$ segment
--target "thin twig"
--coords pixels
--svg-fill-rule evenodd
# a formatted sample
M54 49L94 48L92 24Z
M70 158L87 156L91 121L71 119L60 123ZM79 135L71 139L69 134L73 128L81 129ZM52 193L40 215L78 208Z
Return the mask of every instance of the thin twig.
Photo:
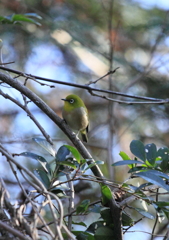
M50 137L46 132L44 129L36 119L33 115L29 109L27 105L26 97L22 94L24 102L26 103L23 105L17 100L13 98L9 95L5 93L0 89L0 95L1 95L6 99L8 99L13 102L27 113L30 118L35 124L46 139L49 143L53 145L53 143Z
M163 99L147 97L139 96L128 94L123 93L109 90L94 88L86 85L78 84L67 82L65 82L57 80L50 79L37 76L24 73L11 69L3 67L0 66L0 70L1 69L18 74L25 77L32 78L32 77L43 81L52 82L58 84L70 86L74 87L79 88L85 89L89 91L104 92L102 93L113 94L119 96L121 96L129 98L138 99L146 101L153 101L158 103L168 103L169 101L168 99ZM4 74L0 73L0 77L3 81L3 75ZM139 105L139 102L138 103Z
M87 84L85 85L89 85L97 83L100 79L101 80L107 76L111 74L114 74L115 73L118 68L119 70L119 67L118 67L113 70L111 70L101 77L93 81L91 81Z

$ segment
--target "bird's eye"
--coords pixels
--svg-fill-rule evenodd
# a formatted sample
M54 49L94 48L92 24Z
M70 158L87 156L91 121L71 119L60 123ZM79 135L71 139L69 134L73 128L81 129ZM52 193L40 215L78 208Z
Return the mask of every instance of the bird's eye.
M70 103L74 103L74 99L70 99L69 103L70 101Z

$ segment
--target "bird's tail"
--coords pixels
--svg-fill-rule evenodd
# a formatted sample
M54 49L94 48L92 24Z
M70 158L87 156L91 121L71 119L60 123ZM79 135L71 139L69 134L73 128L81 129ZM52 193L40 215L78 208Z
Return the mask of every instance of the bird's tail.
M82 130L84 131L81 131L82 140L85 142L89 142L88 141L86 130Z

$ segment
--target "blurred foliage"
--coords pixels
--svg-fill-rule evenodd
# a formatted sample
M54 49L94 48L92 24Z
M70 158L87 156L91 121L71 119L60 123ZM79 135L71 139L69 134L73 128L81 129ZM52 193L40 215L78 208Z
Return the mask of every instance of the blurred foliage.
M3 43L2 56L4 63L15 62L5 66L28 73L58 80L85 84L102 76L113 68L120 67L112 76L108 76L93 86L100 88L109 89L134 95L138 95L164 99L168 98L169 86L168 78L169 46L169 21L168 10L155 6L150 7L133 0L124 1L100 0L34 0L1 0L0 5L0 30ZM30 89L41 97L60 117L63 104L61 99L72 92L82 97L89 111L90 121L89 142L87 147L96 161L104 161L105 163L102 168L105 176L112 176L113 167L106 167L109 160L110 153L113 152L113 161L119 160L118 152L123 151L119 154L130 169L129 172L135 177L141 177L147 181L136 187L135 179L122 185L131 193L137 193L148 206L153 205L153 214L148 212L138 204L129 210L134 210L132 220L127 213L123 213L123 226L132 226L134 218L139 219L136 211L143 216L152 219L161 210L168 219L168 204L165 196L161 196L160 201L155 201L146 197L143 191L150 184L160 182L160 187L168 191L167 179L168 167L168 158L165 162L165 153L169 149L160 147L169 145L169 105L145 104L130 105L113 103L113 126L110 127L111 118L109 102L103 99L91 96L87 91L55 84L55 88L46 85L42 86L28 79L27 85ZM48 165L45 153L32 143L32 136L44 146L37 136L41 134L39 130L22 110L14 104L0 96L1 103L0 110L0 116L1 120L0 133L1 142L13 153L22 153L22 157L27 155L31 160L26 161L22 160L22 165L26 164L42 181L48 188L51 183L52 164ZM61 147L66 139L62 132L33 104L28 103L30 110L54 141L58 158L66 153L65 147ZM79 206L81 212L92 211L88 206L91 202L101 198L97 183L87 184L79 181L76 185L76 202ZM112 235L109 230L111 220L108 212L100 212L101 221L93 222L84 234L91 234L99 235L103 227L103 220L109 225L106 234ZM2 158L1 175L8 186L12 186L13 200L16 196L16 183L7 163ZM125 179L127 166L124 168L116 166L114 180L121 182ZM22 96L16 91L1 84L1 89L17 100L23 102ZM78 165L63 160L59 167L76 169ZM133 162L127 162L127 160L133 161L131 152L145 163L140 166ZM106 202L109 197L109 188L102 190L102 200ZM54 188L55 192L59 196L65 197L65 189ZM46 171L34 171L39 165L33 160L37 160ZM132 139L139 139L144 143L134 142L129 152L129 145ZM146 154L144 147L149 141L155 144L149 144L149 151L150 155ZM109 134L111 130L113 138L113 145L109 145ZM162 160L158 162L156 152L161 156ZM111 95L121 100L131 100ZM48 153L52 151L47 145ZM18 80L25 80L21 76ZM113 56L113 63L110 62ZM80 238L79 233L75 234Z
M107 73L110 68L121 67L111 78L107 77L97 83L95 87L109 89L109 82L112 81L113 90L132 94L167 99L169 87L168 80L168 43L169 18L167 10L156 7L146 7L133 0L124 1L74 0L58 0L18 1L2 0L0 4L0 16L6 18L15 14L22 14L32 13L43 18L39 22L41 26L26 21L19 24L0 24L1 38L3 42L3 59L5 63L13 61L15 63L7 65L11 68L36 75L40 75L44 77L85 84ZM129 154L129 142L133 139L139 139L146 143L151 141L161 146L169 145L168 135L169 131L168 125L169 113L168 105L158 105L146 104L128 105L115 103L113 112L114 124L112 131L114 135L114 145L108 150L108 137L110 118L108 110L108 101L103 99L91 96L85 91L70 87L58 86L54 89L47 86L42 87L38 84L29 80L27 85L44 100L53 109L61 116L62 103L61 98L73 92L81 96L85 102L89 111L90 121L89 143L88 147L95 159L108 162L108 151L114 150L114 159L117 160L117 153L121 149ZM34 147L25 143L40 132L21 110L13 104L1 98L2 103L0 110L1 123L0 132L1 141L15 152L19 150L31 151ZM57 149L65 138L59 129L34 106L30 104L31 112L36 116L48 133L56 142ZM4 91L19 99L18 92L4 87ZM118 171L116 177L118 181L122 181L123 173ZM111 169L103 167L105 175L109 176ZM113 66L111 66L110 59L112 54L111 49L111 43L113 47Z

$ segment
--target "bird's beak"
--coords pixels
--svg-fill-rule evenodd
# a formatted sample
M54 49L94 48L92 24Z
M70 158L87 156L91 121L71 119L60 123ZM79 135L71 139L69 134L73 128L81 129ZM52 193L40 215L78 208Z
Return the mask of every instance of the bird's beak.
M62 99L60 100L67 101L66 99Z

